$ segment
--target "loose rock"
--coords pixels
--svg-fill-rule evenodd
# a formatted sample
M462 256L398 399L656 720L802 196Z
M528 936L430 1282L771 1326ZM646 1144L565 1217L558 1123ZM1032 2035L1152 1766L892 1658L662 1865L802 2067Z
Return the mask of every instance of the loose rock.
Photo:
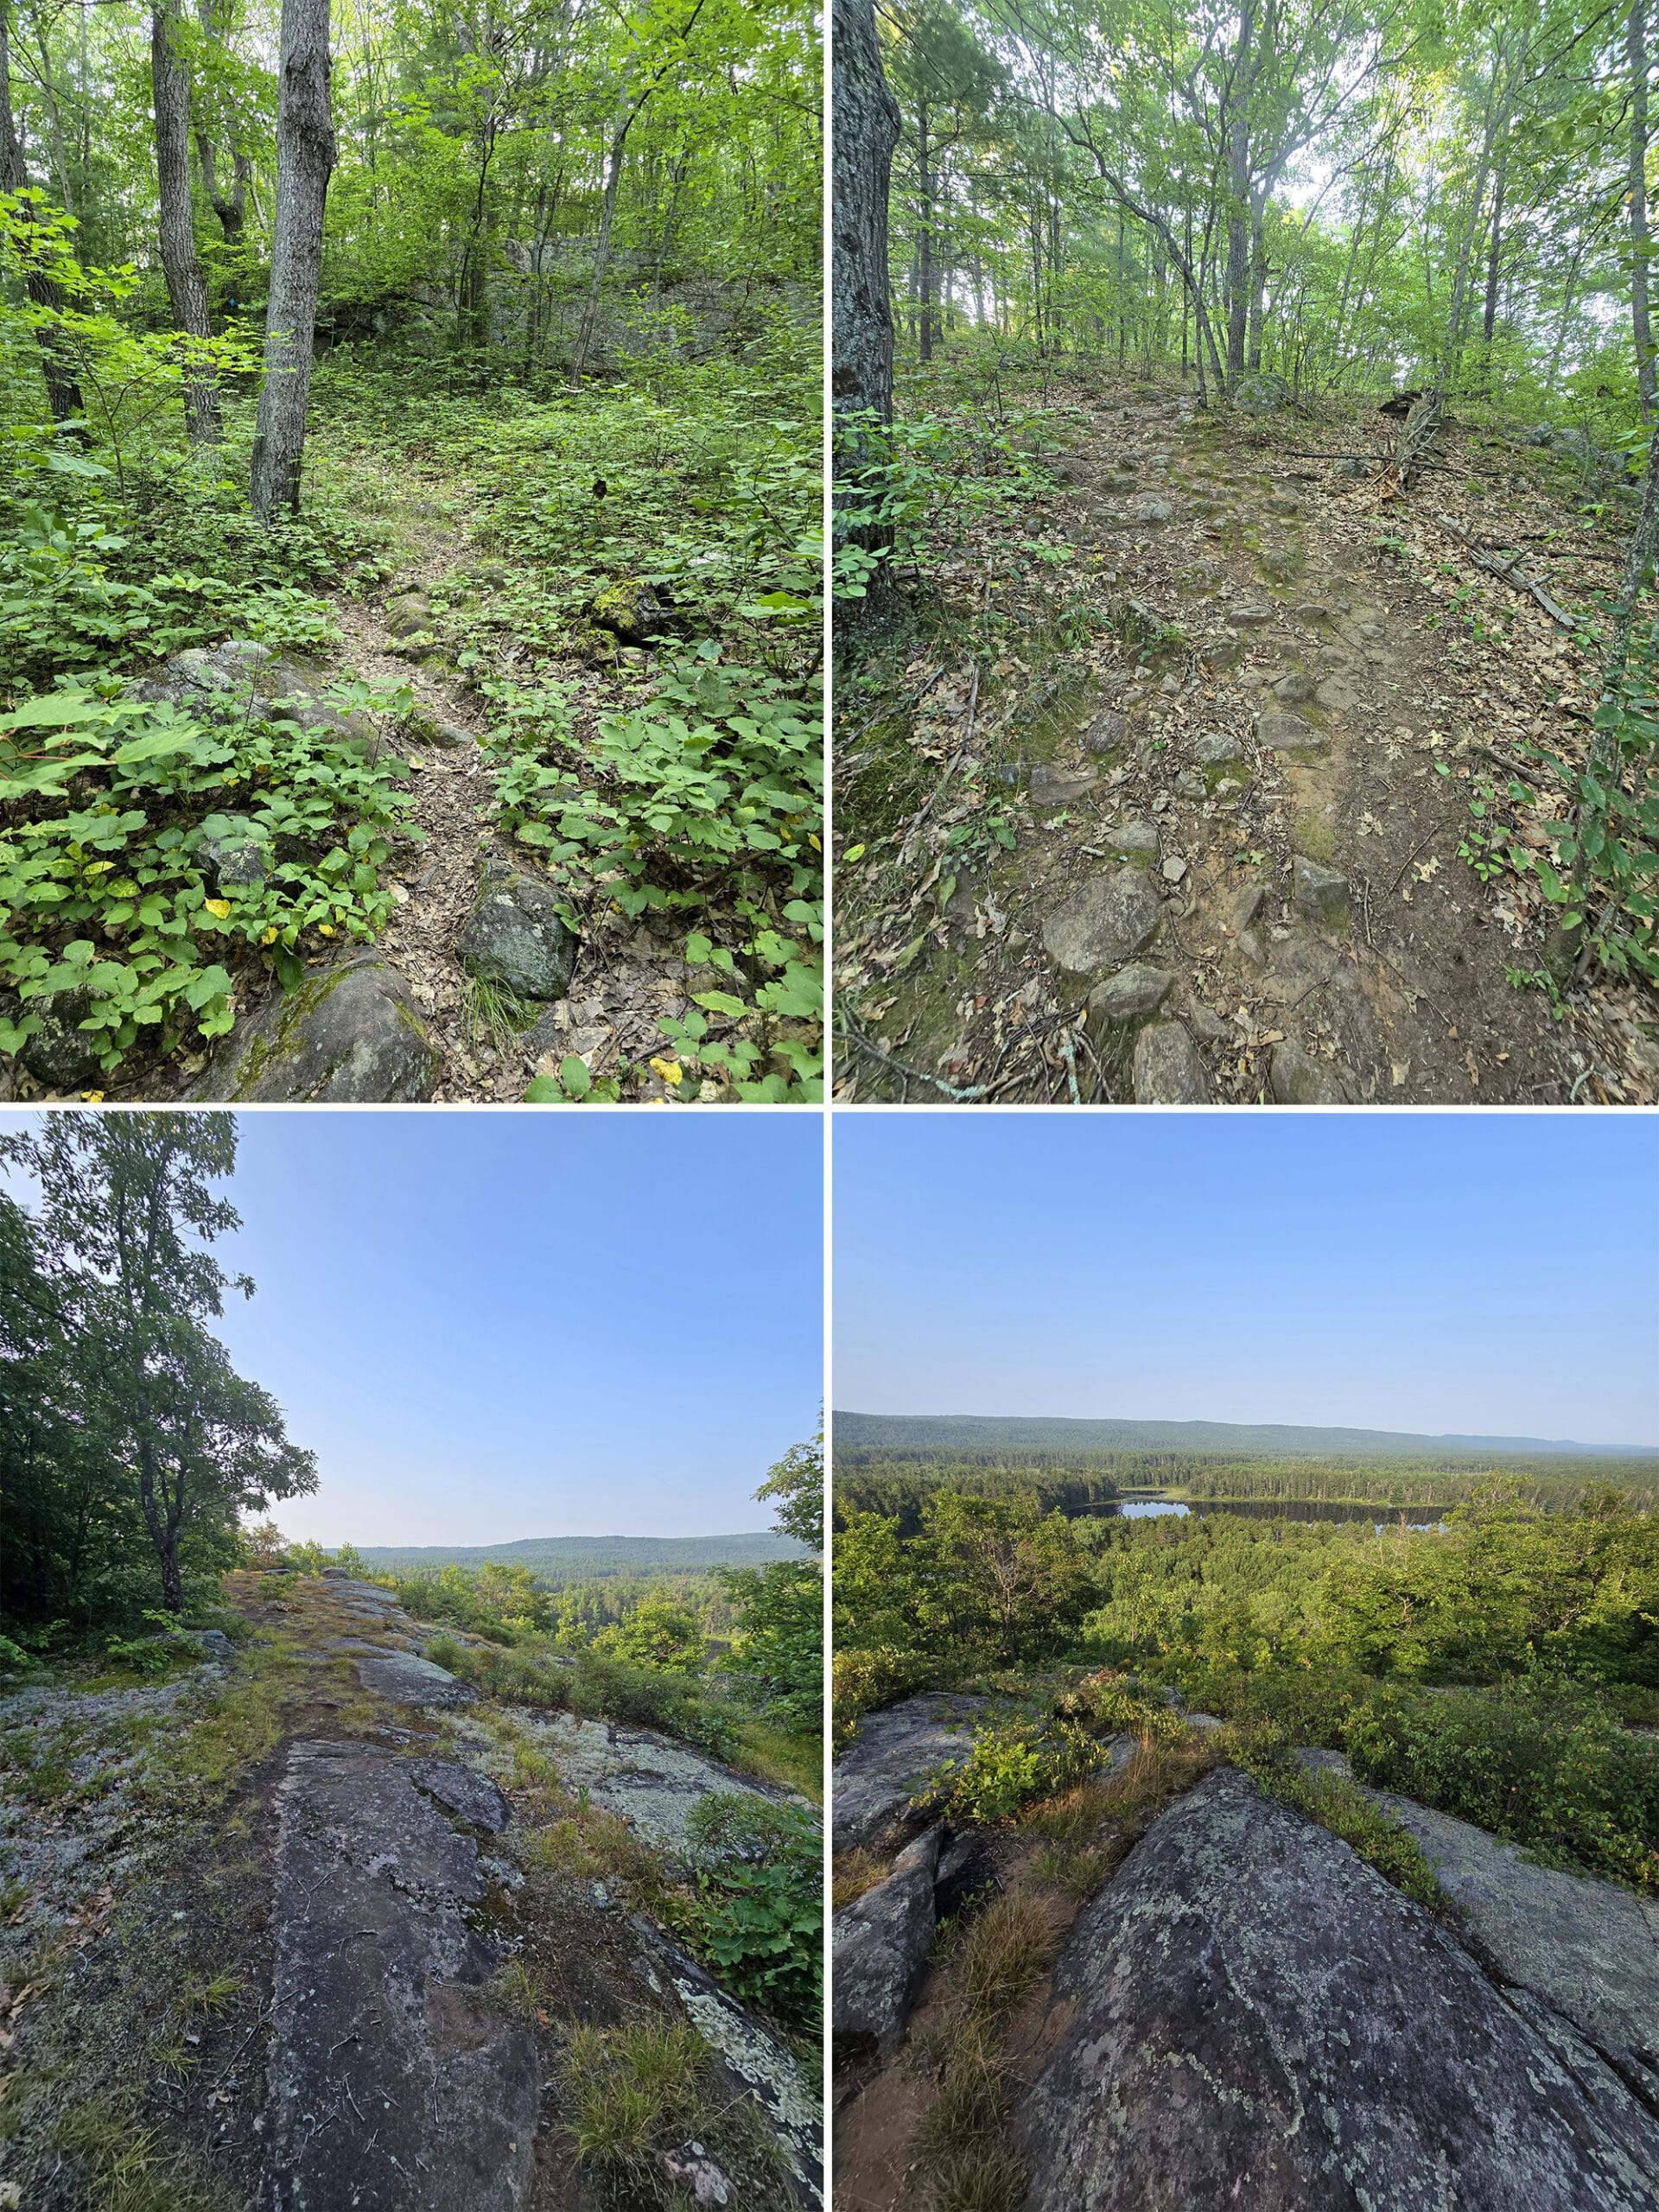
M1173 979L1169 974L1137 962L1095 988L1088 998L1088 1019L1090 1029L1100 1029L1144 1018L1156 1012L1170 988Z
M197 1101L280 1103L422 1103L432 1098L443 1060L397 973L372 954L309 976L292 995L270 996L239 1023L213 1056L207 1072L189 1095Z
M1045 919L1042 941L1050 956L1068 973L1084 976L1115 969L1142 949L1155 933L1160 918L1157 895L1140 869L1125 868L1109 877L1092 877Z
M1287 712L1268 712L1260 716L1257 730L1259 741L1269 749L1281 753L1298 753L1316 752L1324 749L1325 741L1322 733L1296 715Z
M1274 1046L1269 1071L1269 1089L1279 1103L1316 1104L1345 1104L1348 1097L1334 1070L1325 1064L1315 1060L1300 1048L1287 1042Z
M1143 1029L1137 1040L1134 1061L1135 1098L1137 1104L1208 1103L1211 1095L1207 1074L1201 1058L1185 1029L1179 1023L1164 1022Z
M1292 874L1292 901L1296 909L1330 931L1340 931L1349 927L1351 890L1344 876L1300 855L1294 857Z
M513 864L493 858L486 864L477 904L462 932L457 948L461 964L469 973L522 999L550 1002L563 997L568 990L579 948L578 940L558 913L559 895L546 880Z

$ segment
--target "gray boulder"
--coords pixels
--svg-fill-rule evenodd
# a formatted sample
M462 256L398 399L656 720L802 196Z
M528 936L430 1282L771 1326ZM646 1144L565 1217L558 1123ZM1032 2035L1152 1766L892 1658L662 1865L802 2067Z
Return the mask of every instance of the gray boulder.
M1315 686L1306 674L1299 671L1292 671L1275 681L1273 689L1275 697L1282 703L1288 706L1304 702L1314 696Z
M991 1712L989 1699L950 1693L925 1693L864 1716L854 1742L839 1756L833 1774L832 1840L836 1853L857 1849L894 1850L918 1827L926 1815L912 1805L941 1781L945 1768L963 1763L970 1751L976 1729Z
M1194 744L1194 758L1203 766L1222 766L1243 759L1243 748L1236 736L1225 732L1211 732L1201 735Z
M934 1887L943 1830L936 1826L911 1843L899 1856L887 1877L834 1916L832 1955L832 2027L837 2066L889 2056L901 2038L936 1931Z
M1289 403L1289 386L1282 377L1272 372L1259 372L1243 376L1235 384L1230 396L1235 405L1254 413L1279 411Z
M1322 733L1298 716L1287 711L1265 712L1259 719L1257 733L1260 742L1272 751L1285 754L1310 753L1323 750L1326 741Z
M1176 1022L1158 1022L1142 1030L1136 1041L1133 1072L1135 1103L1139 1104L1210 1103L1211 1090L1204 1062L1185 1027Z
M1058 966L1075 976L1099 975L1116 969L1145 947L1156 931L1160 912L1158 898L1142 871L1127 868L1108 877L1090 877L1045 919L1042 935L1045 948Z
M1090 995L1087 1008L1090 1028L1103 1028L1146 1018L1157 1011L1172 986L1172 976L1144 963L1135 963L1096 987Z
M84 1030L79 1025L89 1017L90 995L86 990L63 990L23 1002L22 1014L35 1016L40 1025L22 1046L19 1055L22 1066L50 1091L65 1094L98 1086L104 1077L96 1040L101 1033Z
M442 1065L442 1052L425 1027L400 976L372 953L311 975L292 995L269 996L226 1038L191 1096L196 1101L335 1103L427 1102L433 1096Z
M1274 1046L1269 1066L1269 1089L1276 1103L1304 1104L1347 1104L1347 1094L1333 1066L1314 1059L1300 1047L1287 1042Z
M1128 732L1127 716L1116 710L1107 709L1101 712L1083 733L1082 743L1084 750L1091 754L1103 755L1116 752L1125 741Z
M552 1002L568 991L580 944L557 912L559 895L545 879L505 861L493 858L486 863L478 901L461 936L457 950L461 964L469 973L522 999Z
M250 818L243 816L209 817L198 848L198 855L219 890L259 887L267 880L271 858L269 834Z
M1166 2212L1222 2202L1262 2212L1653 2212L1659 2204L1659 2120L1564 2021L1546 2034L1489 1979L1452 1934L1323 1828L1262 1793L1238 1770L1223 1767L1164 1812L1074 1926L1054 1980L1052 2055L1013 2117L1012 2134L1029 2171L1027 2212Z
M1098 849L1119 856L1140 855L1154 858L1159 849L1159 836L1154 825L1143 820L1135 820L1109 827L1095 833Z
M332 672L324 665L289 651L279 654L255 641L231 639L210 649L192 649L171 657L158 676L131 686L133 697L173 705L200 720L223 725L254 717L296 721L303 728L363 752L378 743L373 725L365 714L340 709L327 700Z

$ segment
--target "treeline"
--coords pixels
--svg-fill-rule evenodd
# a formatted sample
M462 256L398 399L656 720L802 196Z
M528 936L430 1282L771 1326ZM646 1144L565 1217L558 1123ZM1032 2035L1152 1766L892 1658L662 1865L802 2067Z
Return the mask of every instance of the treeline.
M29 1205L0 1192L0 1625L11 1660L52 1645L132 1629L151 1611L174 1618L216 1595L218 1574L243 1558L242 1513L316 1486L314 1456L288 1439L281 1410L267 1391L238 1374L210 1326L232 1283L208 1248L239 1220L217 1188L235 1172L236 1127L232 1116L162 1113L107 1116L65 1113L44 1116L36 1135L0 1137L0 1160L35 1192Z
M858 1471L837 1471L836 1487L836 1525L838 1529L857 1513L875 1513L896 1516L908 1534L917 1530L929 1500L945 1492L986 1498L1026 1497L1034 1500L1041 1510L1078 1515L1119 1497L1117 1484L1110 1475L1054 1471L1036 1466L939 1463L894 1467L875 1461Z
M1042 1510L1082 1515L1126 1493L1146 1489L1183 1501L1370 1505L1382 1511L1408 1507L1448 1507L1478 1495L1497 1478L1516 1481L1529 1503L1549 1511L1567 1511L1610 1484L1643 1510L1659 1505L1659 1465L1651 1460L1586 1458L1482 1464L1456 1452L1408 1459L1331 1457L1268 1459L1228 1454L988 1451L937 1456L929 1451L838 1450L836 1499L838 1528L849 1515L868 1511L896 1516L914 1534L927 1500L943 1491L986 1497L1030 1497Z

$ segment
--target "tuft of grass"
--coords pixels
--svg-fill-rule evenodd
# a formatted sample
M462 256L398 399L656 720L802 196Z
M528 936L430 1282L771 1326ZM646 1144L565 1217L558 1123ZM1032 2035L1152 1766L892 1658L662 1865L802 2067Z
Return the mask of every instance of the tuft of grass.
M833 1872L832 1907L837 1912L855 1901L884 1878L888 1869L887 1863L877 1853L863 1849L842 1853L835 1859Z
M746 2201L771 2202L780 2193L778 2156L763 2122L749 2100L727 2100L721 2093L708 2048L692 2028L680 2021L656 2016L609 2029L578 2025L571 2033L566 2054L569 2136L578 2158L596 2167L615 2196L637 2207L683 2204L683 2191L666 2175L662 2154L695 2139L708 2145L709 2157L740 2183Z
M1046 1971L1052 1955L1052 1934L1048 1919L1037 1898L1015 1890L997 1898L966 1928L956 1948L953 1967L955 1983L967 2008L975 2014L993 2018L1013 2011Z
M219 2190L206 2190L194 2181L181 2156L165 2148L155 2129L140 2126L128 2111L111 2103L87 2103L73 2107L59 2123L53 2137L57 2148L78 2166L94 2185L99 2212L223 2212L227 2200Z
M933 2177L927 2194L928 2212L1020 2212L1027 2193L1027 2174L1023 2164L1006 2144L989 2142L945 2159Z
M488 979L463 971L462 981L463 1004L470 1045L475 1052L486 1043L500 1052L511 1051L517 1044L519 1033L531 1024L535 1013L514 994Z
M935 2098L918 2125L915 2146L924 2163L939 2171L956 2155L998 2141L1017 2090L1017 2082L1003 2053L997 2033L988 2022L962 2018L949 2032L945 2039L943 2071Z

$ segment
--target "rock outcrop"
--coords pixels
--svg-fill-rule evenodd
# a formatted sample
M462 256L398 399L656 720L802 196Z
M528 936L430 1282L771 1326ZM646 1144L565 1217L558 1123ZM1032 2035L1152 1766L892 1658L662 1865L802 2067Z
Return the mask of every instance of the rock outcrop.
M1466 1946L1512 1997L1522 1992L1586 2037L1659 2115L1659 1903L1618 1885L1539 1865L1525 1856L1521 1847L1456 1817L1382 1789L1355 1785L1413 1837L1434 1870L1440 1886L1461 1916L1460 1934ZM1298 1755L1311 1770L1349 1777L1349 1763L1339 1752L1306 1750Z
M943 1692L919 1694L863 1717L856 1738L837 1761L834 1777L833 1847L836 1853L855 1849L892 1850L902 1844L925 1821L925 1808L915 1806L950 1765L961 1764L970 1751L975 1727L990 1714L990 1699Z
M1398 1892L1328 1832L1223 1767L1162 1814L1075 1926L1055 1976L1052 2054L1014 2115L1014 2136L1031 2176L1027 2212L1177 2212L1223 2202L1261 2212L1653 2212L1659 2204L1659 2120L1564 2018L1541 2028L1533 2009L1497 1987L1447 1928Z
M281 1805L275 1903L274 2048L264 2132L267 2158L257 2212L335 2212L372 2202L493 2212L528 2200L540 2092L532 2035L478 2001L498 1963L497 1948L467 1917L486 1895L476 1847L416 1785L413 1765L359 1742L300 1741L291 1747Z
M835 1916L832 1971L832 2031L837 2069L874 2056L882 2060L891 2056L902 2035L936 1930L935 1886L944 1830L935 1826L901 1851L889 1873Z

